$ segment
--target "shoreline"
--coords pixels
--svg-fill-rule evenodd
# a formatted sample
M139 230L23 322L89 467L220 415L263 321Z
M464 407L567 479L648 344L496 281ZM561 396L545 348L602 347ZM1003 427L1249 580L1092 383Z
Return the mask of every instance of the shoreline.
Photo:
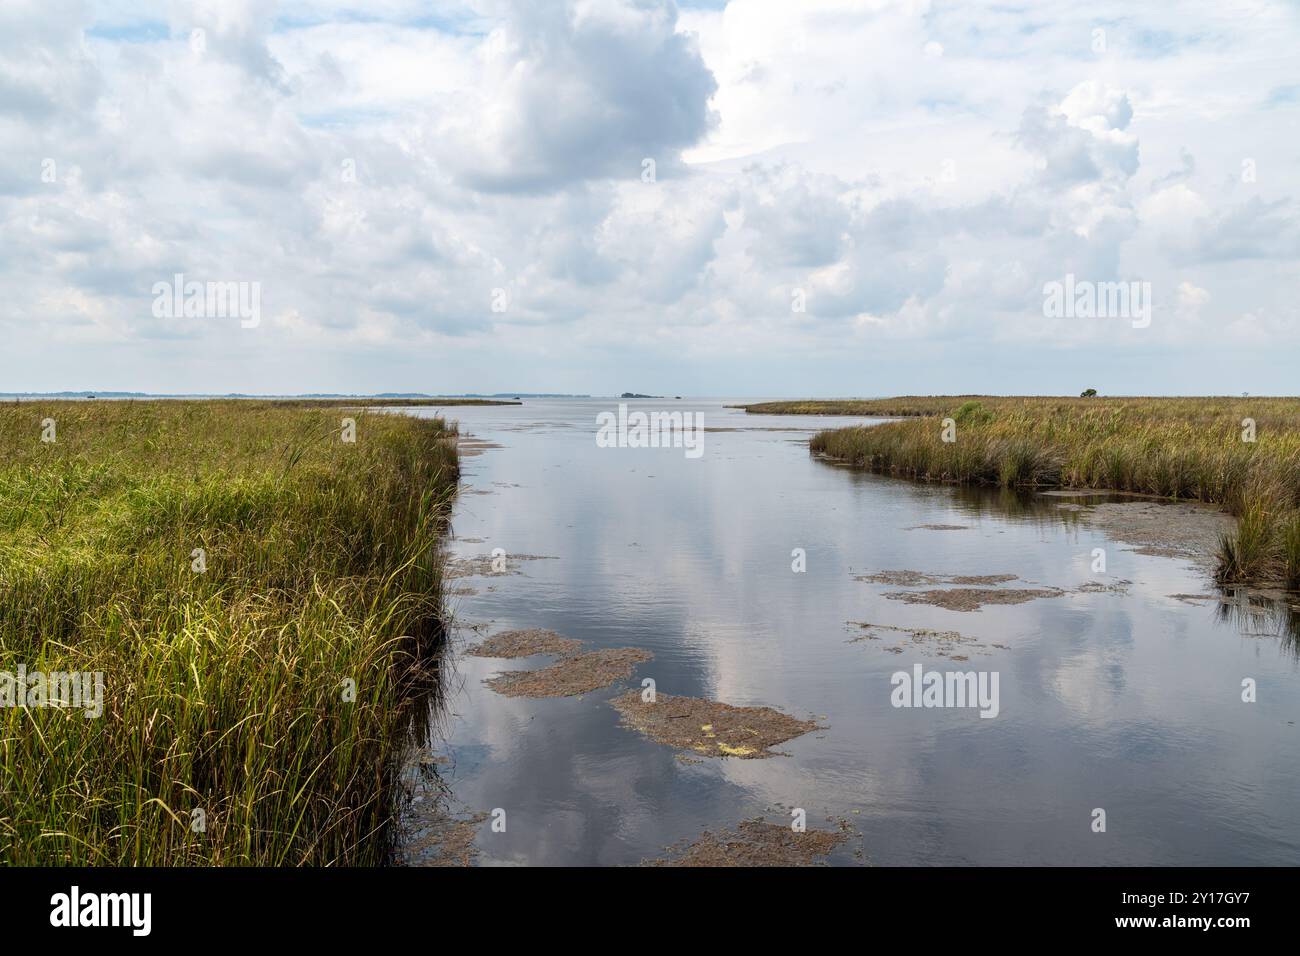
M1300 398L990 398L979 400L903 397L865 402L773 403L747 407L747 413L821 414L890 415L896 421L823 430L812 437L808 447L814 455L852 467L915 480L1036 490L1098 489L1107 493L1148 495L1171 501L1196 501L1216 506L1238 520L1235 530L1221 534L1215 576L1222 583L1300 588Z

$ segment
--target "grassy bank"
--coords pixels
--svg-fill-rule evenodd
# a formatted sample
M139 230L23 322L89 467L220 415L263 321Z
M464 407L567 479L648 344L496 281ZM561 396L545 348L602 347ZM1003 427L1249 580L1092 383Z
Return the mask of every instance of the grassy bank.
M1000 398L926 397L838 402L778 403L781 413L853 414L904 417L900 422L820 432L811 442L812 451L876 471L919 479L1020 487L1087 487L1193 499L1220 505L1239 518L1238 531L1221 543L1219 575L1223 581L1277 581L1300 587L1300 398ZM1242 440L1245 419L1254 421L1255 441ZM953 419L953 441L944 441L944 418Z
M454 398L384 398L362 397L360 398L295 398L266 400L277 406L289 406L311 408L333 408L337 407L368 408L427 407L431 408L473 406L521 406L523 401L502 399Z
M103 673L102 716L70 708L12 706L0 709L0 861L10 864L372 864L384 860L405 730L429 676L421 666L441 638L440 575L436 545L458 472L454 447L442 422L403 416L357 415L355 443L346 443L341 411L248 401L34 402L0 406L0 671Z
M904 396L891 398L871 399L839 399L775 401L736 406L754 414L782 414L835 415L889 417L909 417L940 413L974 397L984 401L1007 401L978 396L944 396L938 397Z

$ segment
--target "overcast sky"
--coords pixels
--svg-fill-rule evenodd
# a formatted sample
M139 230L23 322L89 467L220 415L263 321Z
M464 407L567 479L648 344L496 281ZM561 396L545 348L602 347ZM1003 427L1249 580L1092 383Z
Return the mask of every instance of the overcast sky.
M1034 2L539 0L433 3L410 0L203 0L196 2L5 0L0 5L0 390L564 392L760 396L926 393L1296 393L1300 354L1300 9L1295 2ZM1081 281L1150 283L1152 319L1045 317L1044 285L1070 275ZM179 273L189 280L258 283L260 318L155 315L155 286Z

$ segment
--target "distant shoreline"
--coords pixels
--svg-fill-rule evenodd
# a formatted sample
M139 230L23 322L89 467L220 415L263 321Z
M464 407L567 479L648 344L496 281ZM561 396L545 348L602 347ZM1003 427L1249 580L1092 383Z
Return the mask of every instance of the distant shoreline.
M430 395L415 393L385 393L366 395L339 393L265 394L233 393L160 393L82 390L74 391L67 390L48 392L14 392L0 393L0 401L19 400L71 400L75 399L114 400L130 399L153 400L185 400L218 399L264 401L286 401L341 402L398 405L455 404L519 404L521 399L570 398L590 398L586 395L513 392L488 394Z
M725 406L754 414L870 416L897 418L939 415L970 401L995 403L1003 406L1020 407L1036 406L1044 402L1054 402L1084 408L1111 402L1133 403L1152 402L1170 405L1199 401L1241 402L1283 400L1295 400L1295 396L1211 396L1091 396L1041 396L964 394L960 395L904 396L863 399L800 399L774 400Z
M63 403L93 402L106 404L128 402L146 403L151 402L231 402L255 404L267 404L278 407L354 408L436 407L495 406L521 406L523 401L504 399L449 398L395 398L355 397L322 398L287 396L219 396L141 395L57 393L40 395L32 394L2 396L0 401L12 404Z

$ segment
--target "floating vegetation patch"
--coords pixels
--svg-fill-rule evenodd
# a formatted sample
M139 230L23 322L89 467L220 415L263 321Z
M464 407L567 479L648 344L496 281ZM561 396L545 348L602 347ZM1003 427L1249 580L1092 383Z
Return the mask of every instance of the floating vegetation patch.
M587 693L605 687L631 676L637 664L653 659L651 652L635 648L598 649L564 658L555 664L539 670L505 672L485 681L491 689L506 696L539 698L573 696Z
M769 748L819 728L817 722L800 720L768 707L739 707L699 698L658 694L653 702L643 701L641 691L633 690L611 701L622 717L625 724L659 743L711 757L765 758L773 755Z
M689 844L670 849L668 858L645 862L649 866L678 867L803 867L815 865L847 840L849 835L848 823L842 823L839 831L810 828L798 833L789 826L766 822L760 817L740 823L734 830L725 830L715 833L706 830L700 838Z
M540 628L503 631L466 651L470 656L510 659L539 655L568 655L576 652L583 646L581 641L566 637L554 631Z

